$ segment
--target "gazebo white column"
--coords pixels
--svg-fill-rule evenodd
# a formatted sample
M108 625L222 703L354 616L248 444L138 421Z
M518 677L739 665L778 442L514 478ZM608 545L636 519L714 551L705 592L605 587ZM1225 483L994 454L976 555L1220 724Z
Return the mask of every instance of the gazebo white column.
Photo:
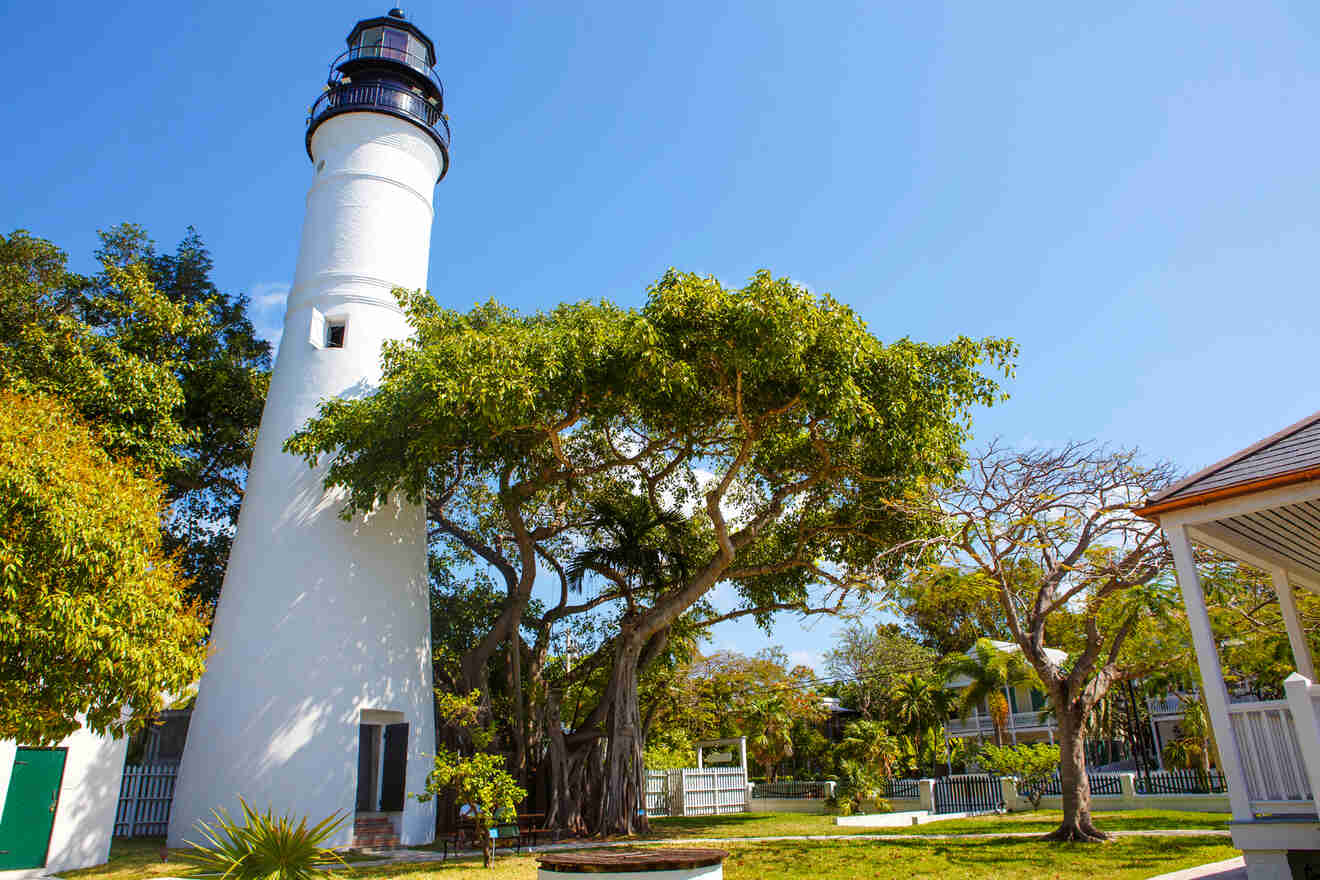
M1313 659L1309 643L1303 631L1293 592L1286 570L1279 568L1273 568L1270 573L1274 590L1279 600L1280 608L1294 658L1296 671L1313 683L1316 679Z
M1220 762L1229 780L1228 793L1234 820L1250 821L1253 816L1246 787L1246 783L1228 710L1229 698L1190 541L1184 526L1180 524L1162 526L1172 549L1176 570L1201 675L1206 703L1218 746Z

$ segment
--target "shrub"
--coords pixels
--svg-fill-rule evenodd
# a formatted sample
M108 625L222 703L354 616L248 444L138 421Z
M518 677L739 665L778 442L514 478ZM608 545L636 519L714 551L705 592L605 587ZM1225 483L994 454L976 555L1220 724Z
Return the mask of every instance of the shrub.
M274 817L270 809L259 815L240 797L245 824L240 827L224 810L212 811L216 823L198 822L196 828L207 843L187 842L191 849L184 854L183 859L199 868L200 872L219 874L227 880L309 880L329 874L328 867L337 864L348 867L338 854L322 845L342 824L346 816L336 813L309 829L304 818L295 827L290 816Z
M1038 809L1043 792L1044 785L1058 769L1060 758L1059 746L1042 743L1003 747L986 745L978 755L979 763L997 775L1018 777L1019 790L1031 800L1033 809Z
M888 812L891 808L890 804L882 797L882 779L868 767L858 762L844 760L840 765L840 773L836 783L834 797L826 801L826 806L836 808L840 814L846 816L859 812L867 801L874 802L876 812Z

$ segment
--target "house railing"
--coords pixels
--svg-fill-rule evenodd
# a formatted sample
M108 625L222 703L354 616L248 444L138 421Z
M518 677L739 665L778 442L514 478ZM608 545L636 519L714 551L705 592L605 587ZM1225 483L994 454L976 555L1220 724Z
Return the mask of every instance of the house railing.
M1305 759L1289 699L1248 703L1237 703L1228 705L1228 714L1244 778L1248 800L1254 812L1310 812L1316 808ZM1314 719L1314 698L1303 692L1301 711L1310 711Z
M1056 725L1052 716L1041 720L1042 710L1031 710L1013 713L1006 722L1004 729L1006 733L1013 730L1021 731L1043 729L1055 729ZM980 714L966 719L952 718L944 723L949 734L973 733L993 734L994 728L993 721L988 715Z
M167 835L171 805L178 768L178 763L159 763L142 765L125 765L113 831L115 837L156 837Z

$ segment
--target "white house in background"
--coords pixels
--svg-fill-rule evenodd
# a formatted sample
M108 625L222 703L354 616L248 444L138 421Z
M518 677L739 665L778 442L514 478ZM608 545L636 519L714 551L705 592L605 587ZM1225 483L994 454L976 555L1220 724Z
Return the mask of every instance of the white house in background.
M421 845L434 839L434 805L407 796L423 790L435 747L424 511L420 505L392 501L368 515L341 520L342 495L323 491L324 469L314 470L281 447L325 399L368 396L380 378L382 346L412 331L391 290L426 288L435 186L448 169L448 129L432 41L398 10L356 23L346 49L331 65L330 82L309 113L305 144L313 168L295 274L286 309L284 331L260 425L235 538L215 616L209 654L191 720L172 803L168 843L176 847L219 807L237 815L240 795L256 807L318 821L337 812L357 816L326 842L335 848L352 845L357 827L377 840Z
M1004 690L1010 711L1004 735L1011 744L1042 742L1053 743L1056 726L1052 716L1042 719L1042 714L1048 706L1045 693L1023 685ZM975 737L979 740L994 741L994 727L986 704L984 700L967 718L954 717L945 722L945 732L948 737ZM971 684L971 680L963 675L946 681L946 688L961 692ZM1020 647L1012 642L989 640L996 650L1006 653L1020 653ZM1068 655L1062 650L1046 648L1047 657L1060 664ZM975 648L966 652L969 657L975 656Z
M99 865L107 862L128 739L100 736L82 729L50 748L30 748L11 741L0 741L0 880L14 880Z
M1233 841L1245 854L1250 880L1281 880L1295 876L1314 876L1320 869L1320 823L1317 818L1320 789L1320 696L1309 644L1298 615L1293 592L1295 586L1320 593L1320 416L1319 412L1190 477L1153 498L1138 513L1159 523L1171 545L1201 674L1205 697L1223 768L1229 779ZM1270 573L1292 650L1296 672L1285 681L1286 699L1233 704L1225 683L1193 553L1194 542Z

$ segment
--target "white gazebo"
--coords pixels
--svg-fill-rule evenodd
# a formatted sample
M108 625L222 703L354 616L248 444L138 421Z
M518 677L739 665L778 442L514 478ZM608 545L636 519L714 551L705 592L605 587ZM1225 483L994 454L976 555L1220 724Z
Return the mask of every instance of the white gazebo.
M1294 586L1320 593L1320 413L1315 414L1192 476L1151 499L1139 513L1159 523L1171 545L1222 766L1229 780L1233 843L1245 853L1250 880L1320 876L1320 717L1317 713L1320 696L1308 641L1301 625L1293 593ZM1270 573L1297 669L1285 682L1285 700L1232 704L1226 687L1193 554L1194 542Z

